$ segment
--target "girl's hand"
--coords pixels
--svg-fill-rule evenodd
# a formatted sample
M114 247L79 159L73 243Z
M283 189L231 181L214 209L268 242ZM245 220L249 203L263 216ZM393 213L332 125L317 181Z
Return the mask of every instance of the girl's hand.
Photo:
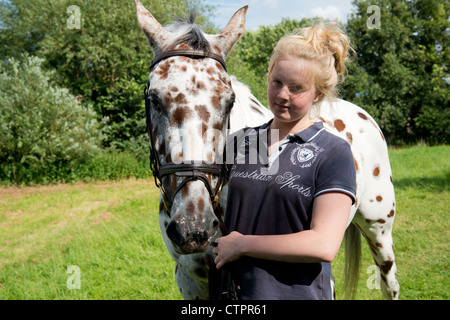
M218 270L225 264L236 260L243 255L242 247L243 249L243 243L244 235L238 232L234 231L228 235L224 237L218 238L216 241L218 245L212 249L212 252L217 255L214 261Z

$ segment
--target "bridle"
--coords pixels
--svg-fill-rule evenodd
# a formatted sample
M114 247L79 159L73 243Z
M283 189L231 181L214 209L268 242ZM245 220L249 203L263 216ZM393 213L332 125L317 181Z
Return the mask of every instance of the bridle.
M172 50L165 52L160 53L155 57L150 66L150 71L152 71L155 66L161 61L171 57L178 56L182 56L191 58L196 59L210 58L215 60L219 62L227 72L226 63L221 56L212 52L208 52L186 49L178 49L176 50Z
M204 161L200 163L188 163L176 164L172 162L163 164L160 162L153 139L153 127L150 110L151 104L151 100L148 92L150 85L150 80L144 90L145 105L146 113L147 129L150 141L150 168L154 177L156 186L160 188L165 208L168 214L170 214L173 202L176 195L189 181L201 180L205 185L209 193L213 208L215 209L218 203L222 188L225 183L227 174L227 168L226 164L209 164ZM197 59L209 58L218 61L226 71L226 64L222 57L211 52L205 52L193 50L171 50L157 55L152 62L150 66L150 73L159 62L170 57L181 56ZM172 175L173 174L178 177L185 177L177 187L171 196L164 187L161 180L164 176ZM205 174L211 174L217 176L218 180L215 188L212 188L211 182ZM229 117L227 120L229 127Z

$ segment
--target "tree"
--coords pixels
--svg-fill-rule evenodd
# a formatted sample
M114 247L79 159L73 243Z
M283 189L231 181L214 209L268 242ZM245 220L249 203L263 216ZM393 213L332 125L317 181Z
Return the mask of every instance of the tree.
M450 114L448 88L448 48L450 23L448 19L450 11L449 0L417 0L405 1L389 0L367 1L355 0L353 3L356 8L347 25L347 31L354 45L358 55L358 63L351 71L356 71L353 77L349 77L344 87L345 99L356 102L367 109L376 118L390 143L412 142L418 139L423 139L432 143L448 142L450 137ZM370 5L376 5L380 10L380 28L370 28L367 21L372 13L368 9Z
M237 53L240 57L240 59L249 65L254 70L256 74L262 77L266 76L267 74L269 62L273 49L281 38L286 35L293 32L296 29L312 25L311 24L311 20L305 18L300 21L286 18L283 18L281 22L274 26L261 26L260 29L254 32L246 32L242 38L238 43L236 49Z
M44 58L48 69L56 70L55 77L56 82L63 87L70 88L71 92L82 100L92 103L96 112L106 126L104 146L114 146L120 149L130 147L134 148L137 140L147 152L148 143L145 139L143 88L146 83L149 71L149 64L153 57L152 52L144 35L137 24L134 2L121 0L60 0L56 1L40 0L11 0L0 4L0 44L0 56L2 60L11 56L17 56L24 52ZM142 1L162 24L169 24L175 15L182 16L190 9L196 7L200 12L197 22L205 25L207 30L213 28L206 18L212 8L202 5L199 0L182 0L148 1Z
M88 158L99 151L99 145L101 134L95 114L89 105L85 106L66 89L55 85L52 80L54 72L42 70L43 59L25 54L18 59L12 57L0 64L0 170L1 180L5 179L17 182L36 180L31 175L47 170L52 166L71 166Z
M267 106L267 75L270 58L273 50L279 40L284 36L299 28L311 25L311 20L305 18L300 21L291 19L283 18L281 22L274 26L261 26L259 30L246 32L236 45L228 59L230 63L230 72L236 75L238 79L250 86L253 94L257 97L260 102Z

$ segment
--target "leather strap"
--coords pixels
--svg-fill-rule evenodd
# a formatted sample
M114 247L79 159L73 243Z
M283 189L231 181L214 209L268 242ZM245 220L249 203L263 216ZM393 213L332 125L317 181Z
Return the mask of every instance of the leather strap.
M200 58L198 59L206 58L210 58L215 60L219 62L227 72L226 64L224 60L220 55L210 52L205 52L193 50L185 50L181 49L179 50L173 50L161 53L156 56L152 62L150 66L150 71L161 61L171 57L178 56L183 56L191 58Z

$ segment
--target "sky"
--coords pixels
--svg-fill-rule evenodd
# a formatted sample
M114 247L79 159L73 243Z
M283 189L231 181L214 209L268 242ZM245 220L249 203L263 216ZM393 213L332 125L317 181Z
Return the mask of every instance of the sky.
M216 16L211 19L218 27L223 28L235 12L240 8L249 4L246 20L246 29L256 30L262 25L274 25L281 22L282 18L288 18L300 20L303 18L310 18L318 16L332 20L338 20L341 22L346 22L348 16L352 10L351 0L227 0L216 1L210 0L202 0L206 4L213 4L216 8Z

